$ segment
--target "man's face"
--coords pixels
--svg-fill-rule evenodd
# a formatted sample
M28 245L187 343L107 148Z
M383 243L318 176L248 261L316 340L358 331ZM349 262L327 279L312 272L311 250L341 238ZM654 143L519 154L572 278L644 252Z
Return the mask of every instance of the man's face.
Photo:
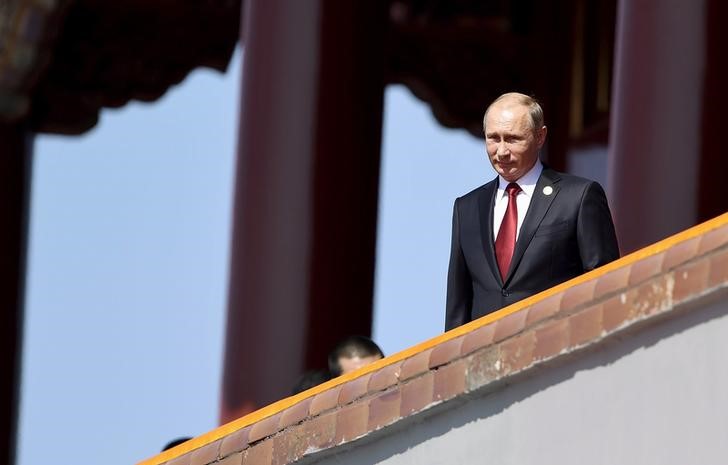
M535 130L530 126L530 118L527 107L507 100L493 105L488 112L485 121L486 149L491 163L496 172L509 182L515 182L528 172L533 166L537 160L539 151L545 141L546 127L544 126Z
M350 358L340 357L339 360L339 365L341 369L342 374L344 374L354 371L359 368L374 362L382 358L381 356L377 355L362 357L354 357Z

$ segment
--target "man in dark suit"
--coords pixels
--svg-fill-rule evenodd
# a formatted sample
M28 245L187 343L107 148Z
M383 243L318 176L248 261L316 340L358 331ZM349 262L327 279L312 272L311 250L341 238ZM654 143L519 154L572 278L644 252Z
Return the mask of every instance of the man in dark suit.
M485 110L484 125L488 157L498 175L496 179L457 199L454 206L451 254L449 266L445 325L447 331L607 263L619 257L617 240L605 193L598 183L582 178L554 171L540 163L539 152L545 141L547 132L541 107L535 99L519 93L508 93L499 97Z

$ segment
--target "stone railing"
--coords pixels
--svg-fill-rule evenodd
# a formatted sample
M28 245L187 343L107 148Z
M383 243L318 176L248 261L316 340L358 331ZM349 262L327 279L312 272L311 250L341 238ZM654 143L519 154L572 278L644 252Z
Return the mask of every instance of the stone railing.
M728 213L636 252L617 261L354 372L273 404L145 461L138 465L285 464L308 458L313 460L348 451L371 438L401 432L396 424L407 425L425 413L461 406L481 393L504 389L507 385L521 382L522 374L576 359L626 335L646 330L722 296L728 288Z

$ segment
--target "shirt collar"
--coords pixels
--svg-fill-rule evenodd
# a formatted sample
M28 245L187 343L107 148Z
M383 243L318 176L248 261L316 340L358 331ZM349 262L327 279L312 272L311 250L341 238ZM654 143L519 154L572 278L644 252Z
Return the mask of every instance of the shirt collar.
M533 193L537 182L543 170L543 165L540 160L537 160L533 167L523 176L516 181L519 186L526 195L530 197ZM502 176L498 175L499 182L498 192L501 196L510 182L505 180Z

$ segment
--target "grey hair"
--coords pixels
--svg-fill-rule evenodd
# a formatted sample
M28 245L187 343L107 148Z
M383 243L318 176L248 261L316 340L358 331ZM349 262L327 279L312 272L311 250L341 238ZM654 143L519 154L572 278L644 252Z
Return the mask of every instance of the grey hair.
M483 120L483 125L485 128L485 123L488 113L492 107L496 104L507 100L520 105L528 107L529 113L529 122L534 132L544 126L544 112L538 100L534 97L524 94L516 92L508 92L510 93L505 93L496 98L487 108Z

